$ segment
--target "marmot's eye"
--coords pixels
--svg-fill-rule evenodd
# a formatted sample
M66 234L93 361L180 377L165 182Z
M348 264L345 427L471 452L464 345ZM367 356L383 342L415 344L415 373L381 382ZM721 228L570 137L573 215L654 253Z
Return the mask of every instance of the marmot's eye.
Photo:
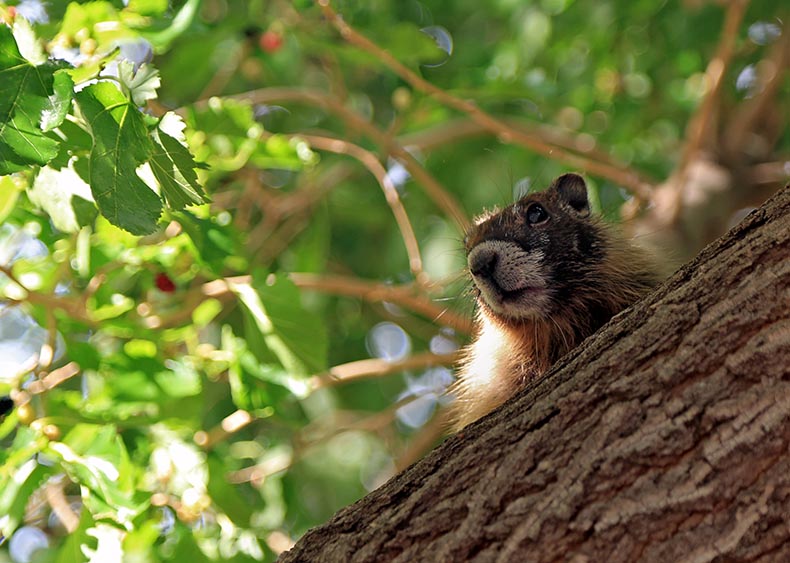
M548 213L545 210L540 204L535 203L529 206L526 213L527 222L530 224L538 224L546 221L549 217Z

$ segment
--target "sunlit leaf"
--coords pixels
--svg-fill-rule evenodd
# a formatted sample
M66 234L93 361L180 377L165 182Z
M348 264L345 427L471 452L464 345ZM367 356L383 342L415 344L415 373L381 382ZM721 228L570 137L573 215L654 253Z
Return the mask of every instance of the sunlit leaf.
M86 549L96 549L96 540L88 532L94 525L94 520L90 511L86 509L80 510L79 519L79 523L76 529L69 533L65 541L58 551L57 557L54 563L75 563L86 560Z
M57 155L59 144L56 139L44 134L62 122L71 100L72 88L71 79L64 72L58 72L64 65L48 61L36 67L23 58L17 46L11 30L0 24L0 175L22 170L32 164L44 165Z
M4 221L12 211L17 201L18 196L25 189L25 183L23 178L10 175L5 176L0 176L0 222Z
M28 502L32 494L54 473L53 468L38 464L36 459L31 459L26 463L17 469L9 479L4 483L0 497L0 509L3 515L7 517L0 532L6 536L10 536L13 530L22 522Z
M167 371L160 371L156 373L154 377L157 383L164 393L171 397L187 397L196 395L201 392L202 387L199 373L190 366L182 362L171 361L168 365L171 369Z
M152 66L144 63L137 68L133 61L121 60L118 64L118 79L131 96L133 102L138 105L143 106L147 100L155 99L157 96L156 90L160 87L161 81L158 71Z
M76 426L64 437L62 442L54 442L50 444L47 451L49 455L55 457L71 479L87 487L90 493L82 498L88 503L93 503L93 509L98 511L109 510L116 521L121 524L129 523L147 504L144 500L134 498L136 489L132 467L125 447L115 428L111 425L101 426L81 424Z
M90 159L90 181L92 193L101 213L113 224L135 234L147 234L154 231L162 209L161 199L137 176L137 169L149 159L154 149L140 113L123 95L113 83L99 82L88 87L77 93L76 100L90 125L93 137L93 146Z
M170 208L179 210L189 205L206 203L207 199L203 190L199 184L195 171L196 165L187 148L170 135L157 128L151 133L156 147L151 156L151 164L154 175L159 183L164 197Z
M32 202L40 207L49 214L56 228L64 232L76 232L80 227L85 225L85 213L87 209L81 206L83 201L94 209L90 187L76 172L70 162L69 166L58 170L47 166L43 167L38 173L28 194ZM80 216L74 206L75 196L79 210Z
M325 328L320 317L306 310L301 304L300 294L295 285L283 276L270 276L256 275L252 284L231 283L231 288L239 297L251 317L253 324L248 328L259 331L267 347L279 360L289 373L296 375L306 375L323 370L326 366L327 340Z
M237 526L248 527L253 513L250 500L242 497L238 487L228 483L225 475L226 469L222 459L215 455L208 455L209 480L207 487L209 494L222 511L229 516Z

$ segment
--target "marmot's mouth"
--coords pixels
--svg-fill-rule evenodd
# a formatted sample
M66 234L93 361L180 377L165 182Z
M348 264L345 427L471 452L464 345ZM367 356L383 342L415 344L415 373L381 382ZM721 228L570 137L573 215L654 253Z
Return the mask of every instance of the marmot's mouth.
M480 293L479 299L493 314L511 318L521 318L539 315L548 307L549 293L547 278L544 272L543 253L539 251L527 252L515 242L499 240L488 240L480 243L471 250L467 258L469 270Z
M527 287L511 290L505 290L487 280L481 283L475 280L480 293L480 299L496 313L516 317L528 316L539 311L547 295L547 289L539 287Z

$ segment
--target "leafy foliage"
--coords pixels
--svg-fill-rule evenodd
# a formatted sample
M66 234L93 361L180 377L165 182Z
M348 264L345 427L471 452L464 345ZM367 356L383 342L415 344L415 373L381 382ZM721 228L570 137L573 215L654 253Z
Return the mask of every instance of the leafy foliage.
M0 118L2 125L0 132L0 175L19 171L32 164L45 165L57 155L58 142L45 134L61 124L65 117L71 98L71 82L68 75L59 70L60 65L47 61L37 67L22 57L10 28L3 25L0 29L0 77L3 85L0 89Z
M29 0L0 4L0 395L13 397L14 409L0 418L0 530L14 561L24 561L11 540L34 529L47 530L37 556L45 561L188 560L271 560L297 537L420 455L418 444L437 440L454 351L469 334L469 305L462 295L461 215L510 200L515 193L543 185L573 162L603 163L616 172L591 176L592 202L610 219L633 197L619 178L667 176L679 160L685 125L705 97L705 68L720 39L723 17L720 7L612 1L593 3L487 1L332 3L334 9L374 46L339 33L331 14L312 2L149 0L44 3ZM748 103L760 86L742 78L777 46L778 0L750 7L721 94L733 107ZM409 72L514 129L494 132L410 80ZM513 141L514 131L546 146L544 153ZM772 132L778 155L790 147L785 130ZM777 86L777 97L788 96L786 81Z

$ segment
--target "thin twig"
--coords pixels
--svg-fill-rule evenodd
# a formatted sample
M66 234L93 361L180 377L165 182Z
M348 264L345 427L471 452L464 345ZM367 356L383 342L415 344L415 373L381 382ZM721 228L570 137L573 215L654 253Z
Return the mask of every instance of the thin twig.
M443 104L467 115L499 137L502 142L518 144L546 157L563 162L594 175L609 179L630 190L640 199L649 200L653 186L638 173L633 170L594 160L546 143L543 139L512 128L505 122L492 116L470 101L461 99L434 85L417 75L388 52L371 41L348 24L331 8L329 0L317 0L326 18L348 42L371 54L417 90L433 97Z
M32 396L45 393L58 386L76 375L80 373L80 366L75 362L70 362L67 364L54 370L38 380L31 382L24 390L17 393L14 398L17 407L24 405L30 402Z
M724 26L716 53L709 63L706 70L707 90L704 100L691 120L689 128L689 136L684 149L680 169L682 175L696 154L703 145L705 138L713 133L713 116L717 107L722 89L723 79L731 63L735 50L735 43L738 31L748 4L748 0L731 0L728 5ZM681 181L677 184L682 187L685 182Z
M442 354L434 354L429 352L413 355L402 360L393 362L378 358L365 359L338 365L331 368L325 373L314 376L309 381L311 389L317 389L369 377L378 377L408 370L440 365L444 366L456 363L460 357L460 353Z
M230 98L258 103L268 103L290 101L305 103L319 106L336 115L346 123L349 128L355 129L367 136L393 157L399 160L437 206L464 232L468 226L469 221L459 202L402 146L395 139L355 112L347 108L343 103L326 93L307 89L282 87L284 88L266 88L243 93Z
M790 155L788 158L773 162L767 162L753 165L749 171L748 176L750 184L776 184L787 183L790 179Z
M195 433L193 440L198 446L207 451L211 449L218 443L244 428L257 419L246 410L238 409L226 417L216 426L208 431L200 430Z
M376 179L384 192L385 198L392 211L401 234L409 259L410 270L419 283L426 282L419 246L410 221L401 201L397 190L385 168L374 154L352 143L343 140L311 135L297 135L311 145L321 150L352 156L365 166Z
M20 282L13 273L12 268L5 266L0 266L0 272L8 277L11 281L25 292L25 297L20 299L5 297L8 302L16 304L23 302L27 302L36 305L40 305L48 310L61 309L73 318L94 327L97 323L92 319L89 316L79 300L65 297L59 297L54 295L41 293L28 288Z
M758 91L752 98L744 101L731 121L723 138L727 151L731 154L742 151L742 145L753 142L749 133L753 132L776 98L777 93L784 82L790 62L790 25L786 24L781 37L774 43L769 53L756 67L763 70L756 76L761 82L757 87Z
M379 302L383 301L396 303L414 311L423 314L434 322L448 326L462 333L470 334L472 330L472 324L470 320L443 307L439 307L422 295L418 294L414 285L398 286L369 282L356 278L334 275L318 275L302 273L295 273L288 276L298 287L338 295L344 295L361 298L368 301Z
M404 146L414 146L424 151L446 146L450 143L481 136L495 134L490 129L467 117L461 117L444 122L430 128L409 133L398 137L399 143ZM597 148L579 148L586 143L580 135L574 135L545 124L535 126L522 120L509 117L499 117L502 121L515 130L541 138L547 143L568 149L581 152L587 156L609 164L614 167L625 167L604 151ZM651 184L655 184L659 181L643 173L644 180Z
M334 275L321 275L302 273L291 273L288 278L301 289L312 290L335 295L351 296L372 302L392 302L426 316L435 322L452 328L458 332L469 335L472 330L472 324L470 320L446 308L438 307L428 298L420 294L413 285L397 286L371 282L349 277ZM251 283L251 276L238 276L230 278L214 280L203 284L202 293L207 296L221 298L230 295L229 283Z
M71 507L64 493L65 481L65 477L51 479L45 487L45 497L53 512L58 518L68 533L74 532L79 527L79 517Z

